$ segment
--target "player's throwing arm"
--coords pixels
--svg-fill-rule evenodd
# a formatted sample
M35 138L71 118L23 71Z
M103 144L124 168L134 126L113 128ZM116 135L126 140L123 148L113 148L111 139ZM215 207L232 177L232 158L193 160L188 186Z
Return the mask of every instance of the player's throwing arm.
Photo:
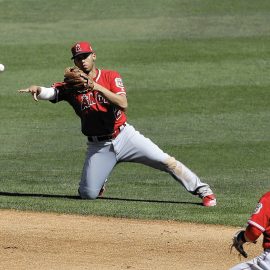
M41 90L42 89L38 86L33 85L33 86L28 87L30 88L22 89L18 90L19 93L31 93L33 95L33 99L36 101L38 101L37 95L38 96L40 94Z

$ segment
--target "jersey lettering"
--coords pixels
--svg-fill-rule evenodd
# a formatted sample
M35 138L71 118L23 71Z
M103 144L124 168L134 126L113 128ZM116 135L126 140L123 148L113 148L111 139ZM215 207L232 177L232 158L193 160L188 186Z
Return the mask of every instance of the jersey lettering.
M121 110L115 108L114 111L115 118L116 120L120 119L121 115L122 115Z
M81 110L84 111L86 109L90 108L94 106L98 103L99 104L109 104L108 100L102 96L103 95L96 93L95 95L93 92L89 92L87 93L82 95L81 98Z
M83 94L81 104L81 110L83 111L88 108L90 108L89 97L85 94Z
M97 95L97 99L98 103L103 104L108 104L109 103L102 95L98 94Z
M90 106L92 106L96 104L96 102L93 92L88 92L87 94L89 98L90 102Z

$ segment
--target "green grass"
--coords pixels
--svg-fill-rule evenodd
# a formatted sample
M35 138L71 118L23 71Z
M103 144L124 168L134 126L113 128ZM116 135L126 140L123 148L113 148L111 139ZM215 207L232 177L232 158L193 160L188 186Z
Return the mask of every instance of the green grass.
M269 26L270 2L266 0L220 1L179 0L161 1L148 0L128 1L124 0L104 1L54 1L0 0L0 62L6 65L6 71L0 74L0 113L1 117L0 140L0 208L110 216L151 219L164 219L240 226L244 225L261 195L270 189L270 128L269 91L270 43ZM19 95L16 90L34 84L49 85L53 82L62 80L64 67L72 65L70 58L70 47L78 40L90 40L97 53L98 66L102 68L117 69L123 77L128 93L129 105L128 114L129 122L159 145L163 150L176 157L193 170L205 181L212 186L218 198L218 207L207 209L199 205L200 200L189 194L168 175L139 164L119 164L111 175L104 199L93 201L79 200L76 195L86 148L86 140L80 132L80 121L65 102L55 105L45 102L34 103L29 96Z

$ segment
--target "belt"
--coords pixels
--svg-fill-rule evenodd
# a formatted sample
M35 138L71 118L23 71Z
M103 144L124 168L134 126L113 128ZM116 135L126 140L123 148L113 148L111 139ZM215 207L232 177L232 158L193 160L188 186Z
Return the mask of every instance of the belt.
M124 124L117 128L114 132L114 133L106 135L94 136L88 136L88 141L93 142L98 142L111 140L115 138L116 138L126 125L126 123L124 123Z

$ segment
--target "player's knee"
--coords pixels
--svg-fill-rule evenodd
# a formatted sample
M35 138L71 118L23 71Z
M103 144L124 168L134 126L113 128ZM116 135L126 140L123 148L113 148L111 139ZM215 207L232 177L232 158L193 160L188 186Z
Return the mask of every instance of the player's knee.
M181 178L183 173L183 164L175 159L176 158L172 157L169 156L165 161L166 171L179 178Z
M98 196L99 194L99 190L93 190L85 187L83 188L79 188L78 192L79 192L80 197L83 199L95 200Z
M177 167L177 162L175 158L170 156L165 160L165 161L164 163L167 168L167 169L172 171L176 169L175 168Z

